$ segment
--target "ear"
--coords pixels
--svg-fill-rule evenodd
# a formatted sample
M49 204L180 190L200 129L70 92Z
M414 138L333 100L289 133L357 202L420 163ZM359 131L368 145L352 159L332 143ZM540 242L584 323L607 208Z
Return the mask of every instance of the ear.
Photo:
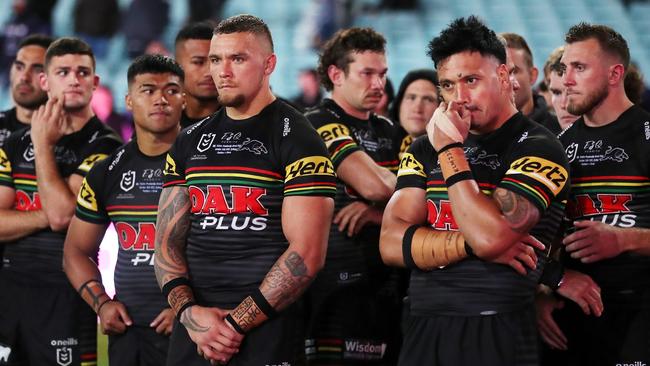
M95 91L99 85L100 80L99 76L95 75L94 74L93 81L93 91Z
M182 106L182 110L185 110L186 108L186 93L184 92L180 95L182 95L182 99L183 101Z
M623 83L625 78L625 69L622 64L616 64L609 67L608 79L610 84L614 84Z
M512 87L510 83L510 77L508 69L508 66L505 64L501 64L497 67L497 71L496 69L498 79L502 87L505 88L509 89Z
M133 111L132 99L129 93L127 93L125 97L125 102L127 110L129 110L130 112L134 112Z
M530 70L530 85L534 85L539 75L539 71L535 66L531 66L533 67Z
M327 70L327 73L329 78L334 86L340 86L342 83L344 76L344 71L340 69L335 65L330 65Z
M264 73L266 75L270 75L274 70L276 66L277 60L277 56L273 53L266 58Z
M44 73L40 73L39 76L39 84L42 90L49 92L49 85L46 74Z

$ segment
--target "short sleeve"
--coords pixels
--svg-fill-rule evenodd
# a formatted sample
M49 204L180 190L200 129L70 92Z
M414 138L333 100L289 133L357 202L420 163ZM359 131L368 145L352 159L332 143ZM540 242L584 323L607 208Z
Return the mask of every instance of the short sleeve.
M14 186L12 174L12 170L11 163L6 152L4 148L0 148L0 185L9 187L13 188Z
M121 141L108 136L96 140L86 152L80 165L76 169L74 173L85 177L93 166L93 165L109 156L112 152L122 145Z
M427 146L428 140L424 139L418 139L403 153L400 162L397 178L396 190L404 188L420 188L426 190L427 174L427 170L424 163L427 159ZM432 147L429 152L429 155L433 154Z
M327 148L314 129L304 117L298 115L290 122L288 134L283 137L280 148L281 160L284 165L284 196L321 196L334 197L336 193L336 178L333 164L328 155Z
M352 137L350 130L346 125L336 120L333 116L328 113L314 113L306 115L307 117L316 130L320 137L324 142L330 157L336 169L347 156L356 151L360 151L360 148Z
M103 185L106 181L105 168L106 164L98 164L91 169L85 177L83 181L77 197L75 216L84 221L96 224L107 224L110 220L100 196L104 189Z
M566 156L558 140L544 137L532 137L523 141L515 147L509 159L509 167L498 186L521 195L530 201L543 213L547 210L551 202L566 199L568 195L569 183L569 168Z
M185 151L184 147L188 141L185 141L193 135L182 132L178 136L165 158L165 163L163 171L163 188L175 186L179 185L182 186L186 185L185 168Z

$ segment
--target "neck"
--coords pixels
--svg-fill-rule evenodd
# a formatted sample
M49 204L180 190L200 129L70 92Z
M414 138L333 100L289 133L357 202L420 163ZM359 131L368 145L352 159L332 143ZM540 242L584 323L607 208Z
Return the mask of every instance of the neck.
M531 95L531 97L522 107L520 111L521 111L523 115L528 116L533 112L534 108L534 100Z
M31 118L35 110L29 109L26 108L18 105L16 105L16 116L19 122L20 122L27 125L31 124Z
M89 105L80 110L72 111L65 111L67 125L65 134L70 134L78 131L82 129L91 118L95 115L90 106Z
M370 117L370 111L363 111L358 109L354 107L344 98L340 94L333 90L332 94L332 98L335 102L340 107L349 115L356 118L363 120L368 120Z
M214 113L219 107L218 98L210 99L198 99L194 97L187 95L186 98L186 104L185 113L189 118L193 119L197 119L206 117Z
M180 130L180 125L168 131L161 133L155 133L143 130L136 126L136 140L138 148L144 155L151 156L158 156L168 151L175 140Z
M237 107L226 107L226 113L231 119L238 120L246 119L257 115L267 106L277 99L273 94L268 86L260 89L260 91L249 101Z
M585 124L590 127L600 127L616 121L623 112L630 108L633 104L627 97L622 89L617 88L610 91L609 95L602 101L584 115Z
M486 134L494 131L498 129L506 123L512 116L518 112L515 106L508 100L503 102L499 114L494 120L476 128L470 130L473 134L478 135Z

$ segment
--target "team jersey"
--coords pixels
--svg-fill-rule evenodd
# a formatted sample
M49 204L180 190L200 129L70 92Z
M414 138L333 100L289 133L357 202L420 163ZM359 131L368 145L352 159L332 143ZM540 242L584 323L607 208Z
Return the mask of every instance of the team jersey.
M65 232L56 232L46 229L6 244L3 271L10 271L45 282L67 283L67 279L62 269L62 257ZM72 134L63 136L55 145L55 157L59 173L64 180L74 174L85 176L94 163L106 157L121 144L120 138L97 118L93 116L82 129ZM20 211L33 211L42 209L36 180L35 157L29 128L13 134L0 151L0 185L15 189L15 200L14 209Z
M137 142L134 138L106 159L96 164L90 171L84 180L77 199L76 217L90 223L103 225L112 222L116 230L118 239L118 256L114 274L116 298L125 305L135 325L147 326L168 305L158 286L154 271L155 227L159 196L162 189L162 174L166 153L158 156L147 156L138 149Z
M219 306L234 306L260 284L272 266L289 246L282 230L281 213L283 198L291 196L320 196L333 197L335 192L334 170L324 145L314 130L300 113L278 99L267 106L256 116L241 120L231 120L223 108L213 116L182 131L167 156L164 172L164 187L182 186L187 188L191 205L190 226L185 253L191 282L198 300Z
M183 111L181 115L180 122L181 128L186 128L200 121L210 117L211 116L196 118L191 118Z
M650 228L650 114L637 106L633 106L624 112L617 120L602 127L587 127L582 117L559 136L570 162L571 176L571 190L567 213L569 219L600 221L610 225L622 228ZM648 287L650 283L650 257L627 252L616 257L589 264L582 264L567 257L567 266L589 274L601 287L614 289Z
M0 147L2 147L11 134L16 131L23 128L27 128L30 126L21 122L17 118L16 108L15 107L6 111L0 112Z
M470 134L463 147L474 178L482 192L490 197L496 188L506 189L528 199L541 213L540 221L529 233L549 247L555 237L561 223L568 193L568 164L559 141L551 132L525 117L520 113L516 113L502 127L488 134L480 135ZM529 271L526 276L520 275L509 266L484 261L475 256L471 256L459 262L433 271L412 270L410 282L410 294L412 314L421 316L434 315L468 316L491 314L521 309L523 305L531 304L542 269L542 260L538 261L537 269ZM426 135L416 140L401 161L398 175L397 190L412 187L426 190L427 224L435 230L459 230L452 213L451 204L436 153ZM544 257L542 253L538 253L538 258Z
M394 137L395 131L393 124L387 119L373 113L368 120L361 120L349 115L331 99L324 99L318 107L308 111L305 115L316 129L327 147L333 163L336 169L353 152L362 151L369 155L377 164L396 173L399 164L398 147ZM383 266L378 251L378 239L379 227L375 225L366 225L359 234L353 237L348 237L346 232L339 232L337 225L332 225L329 236L327 256L325 271L338 271L343 281L353 280L362 276L367 272L368 266ZM344 207L356 201L365 201L362 197L340 179L336 179L335 214Z

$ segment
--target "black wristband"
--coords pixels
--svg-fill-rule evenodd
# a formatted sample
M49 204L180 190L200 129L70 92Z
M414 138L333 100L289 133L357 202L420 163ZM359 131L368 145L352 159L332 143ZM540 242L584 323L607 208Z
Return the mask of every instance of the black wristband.
M258 307L269 319L276 316L278 314L277 312L264 296L258 288L250 296Z
M78 289L77 291L80 295L81 293L85 287L87 287L90 283L95 282L99 283L102 287L103 285L100 280L94 278L84 282Z
M466 240L464 243L464 247L466 252L468 256L470 256L474 254L473 250L469 244L468 244Z
M540 279L540 283L546 285L554 291L558 289L561 282L564 276L564 266L558 261L549 258L545 266Z
M242 329L232 316L233 315L229 314L225 317L225 320L240 334L245 334L244 330Z
M459 142L455 142L447 145L438 150L437 153L439 155L445 151L450 149L453 148L459 147L462 148L463 146L463 144Z
M180 323L182 313L187 309L192 306L196 305L198 304L194 301L189 301L187 302L181 306L176 315L177 318Z
M418 268L413 259L411 251L413 237L415 232L419 228L423 226L419 225L413 225L406 229L403 239L402 246L402 251L404 263L407 268L414 269Z
M463 171L455 174L446 179L445 182L446 186L449 188L455 184L461 181L466 180L472 180L474 179L471 171L467 170L468 171Z
M188 279L184 277L177 277L167 282L162 288L162 292L164 295L165 299L168 299L170 293L174 288L185 285L186 286L190 286L190 283Z
M108 299L100 304L97 309L96 314L99 316L101 308L106 304L109 302L114 301L114 300L109 297Z

